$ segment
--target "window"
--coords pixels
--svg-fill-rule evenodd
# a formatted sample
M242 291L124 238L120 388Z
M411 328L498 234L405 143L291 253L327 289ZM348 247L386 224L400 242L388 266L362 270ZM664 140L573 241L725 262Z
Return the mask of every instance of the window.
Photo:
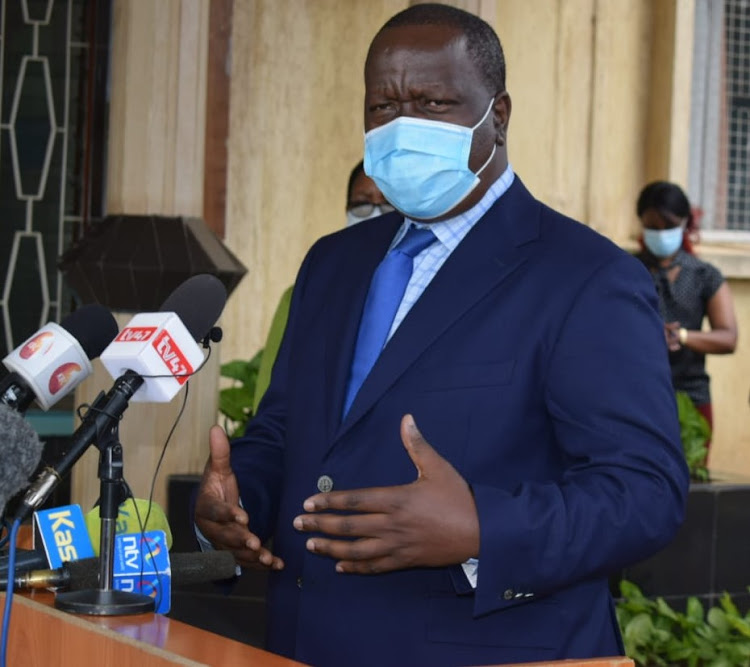
M708 239L715 238L750 240L750 0L696 0L695 32L691 112L691 140L689 190L691 200L703 209L702 227Z

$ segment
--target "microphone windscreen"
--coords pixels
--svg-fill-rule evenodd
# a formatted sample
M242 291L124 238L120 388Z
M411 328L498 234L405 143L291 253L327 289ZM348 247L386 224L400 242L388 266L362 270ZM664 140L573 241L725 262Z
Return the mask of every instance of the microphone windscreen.
M171 548L173 540L168 520L162 508L155 502L151 502L151 509L149 513L149 502L145 499L136 499L128 498L119 506L115 534L125 534L142 533L141 522L145 521L143 532L158 530L164 531L166 538L167 549ZM100 554L100 539L101 523L98 505L85 514L85 520L88 532L96 555Z
M237 564L233 555L229 551L217 550L202 552L176 552L170 553L171 573L173 585L178 586L224 580L235 576Z
M70 590L79 590L100 589L99 576L101 567L99 557L93 557L76 560L67 561L63 566L69 575L69 580L63 588Z
M0 404L0 517L3 514L7 501L29 485L29 476L36 470L41 458L43 446L34 428L24 419L22 415L4 404Z
M207 335L218 319L225 305L227 296L225 287L218 278L210 274L199 274L186 280L169 295L160 308L160 312L175 312L195 341L200 341Z
M209 551L201 552L170 553L169 557L171 582L173 587L178 587L224 580L235 576L237 564L233 555L227 551ZM100 559L97 557L65 562L64 568L70 576L63 588L70 590L82 590L99 588Z
M88 304L80 307L61 321L60 326L70 333L78 342L89 359L96 359L118 334L118 325L109 309L99 304Z

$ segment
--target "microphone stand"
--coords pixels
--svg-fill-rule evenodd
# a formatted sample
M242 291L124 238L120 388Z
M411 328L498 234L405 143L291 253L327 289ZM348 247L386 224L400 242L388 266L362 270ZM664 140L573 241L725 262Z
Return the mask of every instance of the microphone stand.
M60 592L56 596L54 606L64 611L81 614L104 616L129 615L151 612L155 609L154 599L147 595L113 589L114 545L117 519L123 481L123 453L118 431L118 418L127 406L127 402L143 382L143 378L134 373L126 373L118 381L120 391L114 393L118 400L110 402L99 414L105 416L108 427L102 437L96 444L100 451L98 475L100 480L100 502L99 509L101 526L100 537L100 558L99 589Z

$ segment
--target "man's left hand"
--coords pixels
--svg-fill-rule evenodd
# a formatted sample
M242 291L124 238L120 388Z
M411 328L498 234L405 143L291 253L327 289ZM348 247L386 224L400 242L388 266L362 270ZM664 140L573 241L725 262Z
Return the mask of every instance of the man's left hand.
M438 454L422 436L410 414L402 418L400 433L404 446L417 470L417 479L412 483L399 486L358 489L317 494L305 500L303 506L307 513L296 517L293 523L295 528L304 532L324 533L307 539L308 550L337 560L336 568L338 572L370 574L415 567L429 567L459 564L479 554L479 523L475 504L469 485L449 462ZM345 539L330 539L326 536L340 537ZM326 513L342 511L347 514Z

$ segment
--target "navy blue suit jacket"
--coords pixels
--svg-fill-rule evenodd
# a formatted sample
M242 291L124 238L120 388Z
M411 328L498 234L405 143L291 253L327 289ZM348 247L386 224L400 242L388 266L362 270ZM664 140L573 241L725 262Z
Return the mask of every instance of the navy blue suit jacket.
M533 198L518 178L453 252L385 347L342 424L342 404L360 317L372 272L384 255L403 218L393 213L322 238L311 248L298 275L286 331L269 388L244 438L233 443L232 461L252 531L274 539L274 550L285 560L285 570L270 575L268 649L314 665L429 665L486 664L622 654L622 648L608 586L607 575L664 547L682 521L688 483L663 330L652 280L641 263L589 228L554 212ZM306 538L291 527L304 499L317 492L317 479L326 474L338 489L407 484L417 473L401 442L398 427L404 413L412 413L425 439L463 475L475 493L481 538L478 586L472 591L459 567L412 569L371 576L336 574L333 560L305 551Z

